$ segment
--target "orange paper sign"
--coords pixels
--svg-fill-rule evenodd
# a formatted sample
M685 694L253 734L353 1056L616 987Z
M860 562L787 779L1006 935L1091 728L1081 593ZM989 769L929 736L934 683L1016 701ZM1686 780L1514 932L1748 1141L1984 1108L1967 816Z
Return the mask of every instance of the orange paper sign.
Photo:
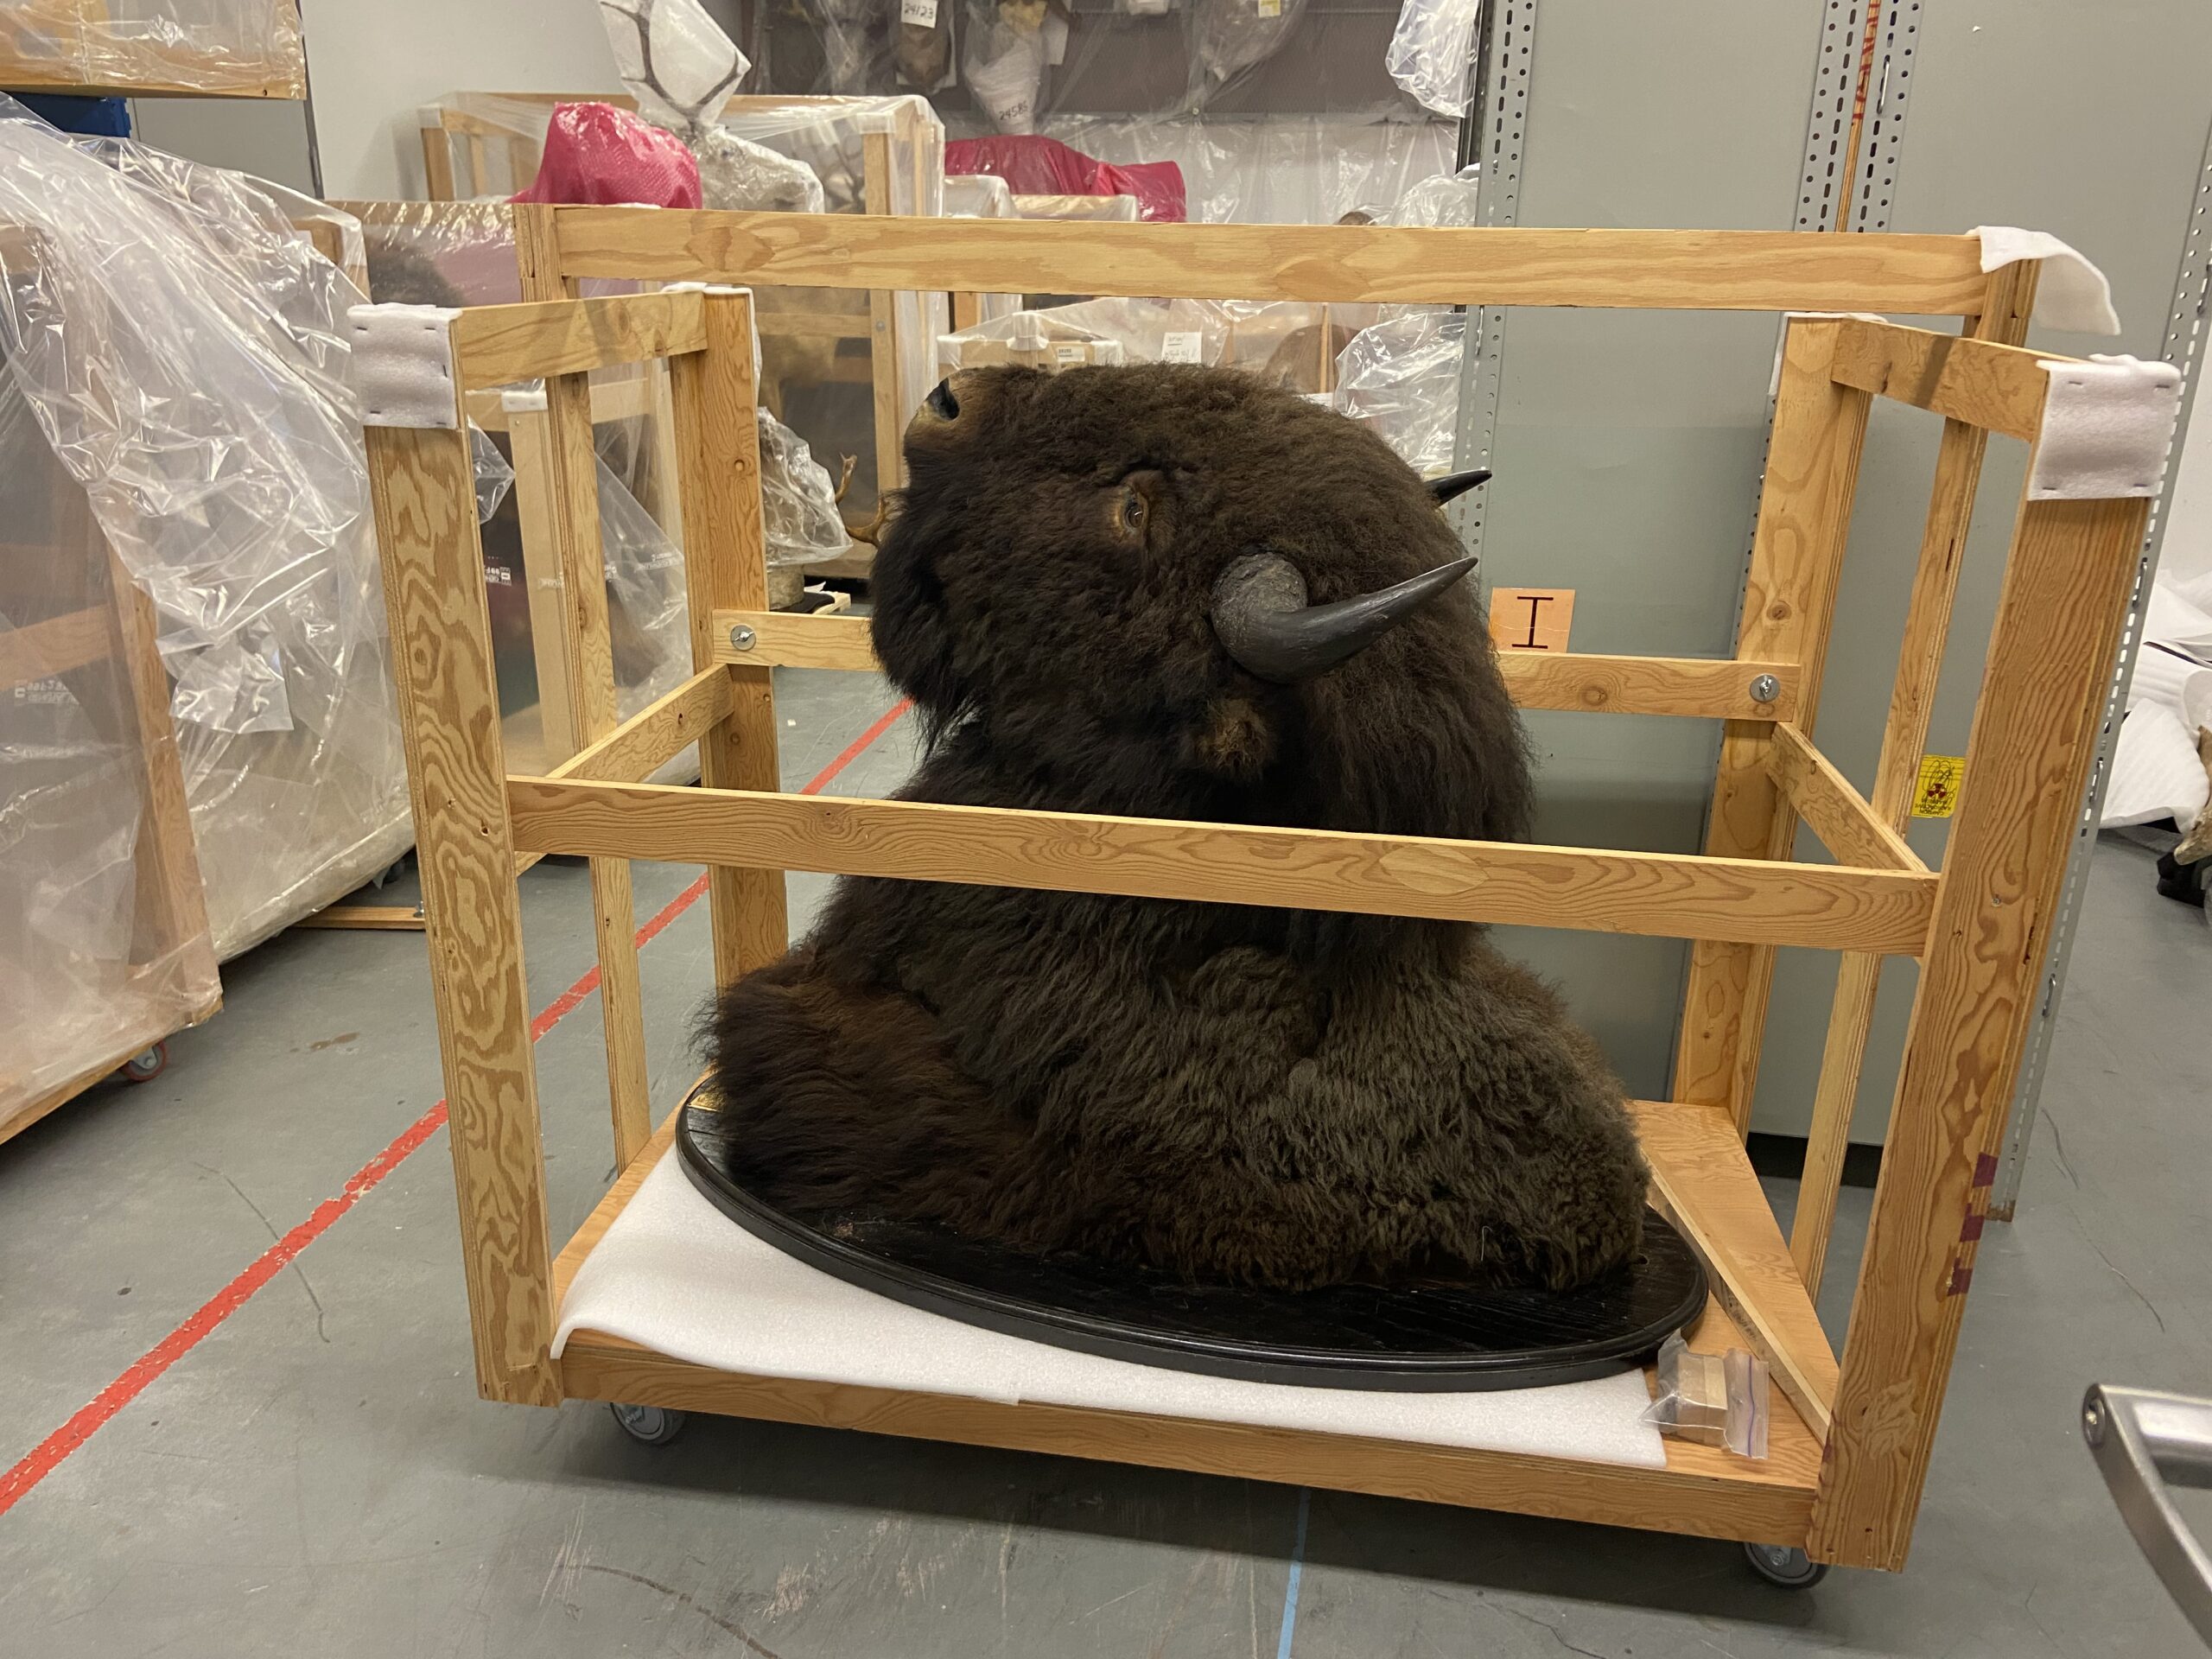
M1574 601L1574 590L1501 587L1491 589L1490 626L1493 643L1501 650L1567 651Z

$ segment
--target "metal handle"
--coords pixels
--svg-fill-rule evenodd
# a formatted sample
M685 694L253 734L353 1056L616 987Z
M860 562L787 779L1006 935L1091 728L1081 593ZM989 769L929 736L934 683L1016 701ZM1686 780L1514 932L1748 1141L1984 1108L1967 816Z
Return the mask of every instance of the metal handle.
M2212 1646L2212 1560L2173 1503L2167 1485L2212 1489L2212 1400L2100 1384L2089 1387L2082 1405L2083 1433L2121 1515L2147 1560L2199 1637Z

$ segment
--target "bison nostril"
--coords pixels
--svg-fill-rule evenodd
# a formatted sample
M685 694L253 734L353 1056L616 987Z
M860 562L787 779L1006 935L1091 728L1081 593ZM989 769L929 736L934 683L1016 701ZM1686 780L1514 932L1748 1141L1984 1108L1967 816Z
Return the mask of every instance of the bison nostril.
M957 417L959 407L957 400L951 393L948 380L941 380L925 399L929 407L940 418L950 421Z

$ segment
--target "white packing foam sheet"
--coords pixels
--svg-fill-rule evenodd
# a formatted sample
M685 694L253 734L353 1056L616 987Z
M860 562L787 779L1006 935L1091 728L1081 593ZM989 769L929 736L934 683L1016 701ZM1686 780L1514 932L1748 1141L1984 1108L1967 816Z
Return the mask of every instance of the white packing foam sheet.
M460 424L448 326L460 314L457 308L385 303L352 308L347 314L352 335L351 371L365 425L454 429Z
M2068 332L2116 335L2122 328L2112 302L2108 279L2091 261L2055 235L2010 226L1980 226L1969 232L1980 239L1980 265L1985 273L2024 259L2041 259L2033 320L2048 327Z
M2180 407L2181 378L2178 368L2163 362L2143 362L2131 356L2094 356L2086 362L2037 359L2050 378L2026 493L2031 500L2155 498L2164 475Z
M1637 1421L1649 1402L1641 1370L1560 1387L1478 1393L1407 1393L1282 1386L1205 1376L1085 1354L982 1329L899 1303L806 1266L737 1226L696 1191L671 1153L663 1157L579 1269L561 1308L555 1355L578 1328L625 1338L680 1360L726 1371L1016 1402L1027 1402L1527 1453L1652 1468L1665 1466L1659 1433Z

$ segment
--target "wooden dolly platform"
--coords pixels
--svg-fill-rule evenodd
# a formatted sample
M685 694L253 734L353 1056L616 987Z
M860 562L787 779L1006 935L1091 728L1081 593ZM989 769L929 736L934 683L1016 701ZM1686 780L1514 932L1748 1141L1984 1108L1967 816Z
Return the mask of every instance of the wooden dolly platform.
M865 622L766 610L749 294L709 290L469 309L447 326L455 407L435 425L371 428L370 457L410 761L480 1388L489 1399L543 1404L592 1397L1096 1457L1789 1546L1820 1561L1901 1567L1925 1478L2006 1110L2149 505L2145 499L2022 499L1944 868L1930 871L1897 834L1948 623L1958 559L1987 432L2037 443L2060 364L2020 349L2034 268L1982 273L1974 238L1732 232L1082 225L563 207L542 211L563 276L1441 303L1946 315L1965 320L1964 338L1842 315L1789 321L1737 654L1728 660L1507 654L1506 681L1524 707L1712 717L1725 732L1707 852L1669 855L797 796L779 791L772 667L874 668ZM1764 1463L1672 1442L1662 1470L723 1374L585 1332L550 1354L562 1290L667 1143L649 1135L627 860L708 863L716 974L725 984L785 950L785 869L1436 917L1695 939L1675 1099L1636 1109L1659 1200L1707 1255L1718 1288L1699 1345L1742 1341L1766 1355L1783 1396ZM467 391L543 375L554 453L589 455L588 370L649 357L670 361L696 673L543 778L505 775L461 403ZM1869 404L1878 395L1943 415L1942 452L1884 753L1870 803L1810 739ZM620 1179L557 1257L550 1236L513 861L555 852L592 859ZM1847 952L1795 1239L1784 1243L1742 1147L1774 949L1787 944ZM1812 1312L1875 966L1892 955L1919 959L1919 987L1850 1328L1839 1363ZM596 504L580 466L556 479L560 534L594 545ZM608 679L600 584L570 588L587 672ZM698 790L635 782L696 740L705 775ZM1839 861L1788 858L1801 819Z

